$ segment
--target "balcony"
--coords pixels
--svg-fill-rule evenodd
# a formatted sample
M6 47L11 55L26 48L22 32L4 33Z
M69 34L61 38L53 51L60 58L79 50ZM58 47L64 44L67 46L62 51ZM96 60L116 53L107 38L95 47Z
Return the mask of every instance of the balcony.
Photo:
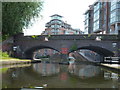
M103 31L102 29L98 29L92 32L96 33L99 33Z

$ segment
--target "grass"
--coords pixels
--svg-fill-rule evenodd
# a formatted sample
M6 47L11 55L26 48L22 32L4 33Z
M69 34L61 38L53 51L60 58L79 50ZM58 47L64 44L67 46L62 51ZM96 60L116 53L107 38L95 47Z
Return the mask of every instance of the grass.
M5 52L0 51L0 56L3 57L7 57L5 58L9 57L8 53L6 52Z
M0 70L0 74L2 72L3 73L7 72L8 68L1 68Z
M30 61L32 60L24 59L12 58L13 57L6 58L2 57L1 61Z
M12 60L16 61L20 60L21 61L29 61L31 60L23 59L13 58L9 56L7 52L4 52L0 51L0 55L1 61L12 61Z
M25 59L21 59L9 57L1 57L1 61L30 61L32 60Z

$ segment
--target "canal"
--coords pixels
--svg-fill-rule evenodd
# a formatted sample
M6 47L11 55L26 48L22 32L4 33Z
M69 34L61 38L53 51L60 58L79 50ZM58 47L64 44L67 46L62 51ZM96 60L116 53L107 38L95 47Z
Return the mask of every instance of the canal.
M27 64L19 66L13 67L12 66L12 65L8 67L3 67L2 70L1 75L2 73L2 88L119 88L120 83L119 81L119 77L120 75L112 70L109 70L100 66L95 65L91 64L82 63L76 64L72 66L60 64L44 63L35 63L33 64Z

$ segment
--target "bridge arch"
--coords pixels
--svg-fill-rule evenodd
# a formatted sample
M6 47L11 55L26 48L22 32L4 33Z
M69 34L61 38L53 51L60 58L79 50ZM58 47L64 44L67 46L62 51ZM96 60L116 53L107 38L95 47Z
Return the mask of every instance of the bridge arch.
M34 51L41 49L52 49L56 51L60 52L60 51L54 48L47 46L41 45L43 46L35 46L30 48L24 51L26 52L24 52L25 58L30 59L32 59Z
M82 47L78 47L77 50L70 51L69 53L82 49L85 49L93 51L103 56L104 57L113 56L115 54L109 50L106 49L98 46L84 46Z

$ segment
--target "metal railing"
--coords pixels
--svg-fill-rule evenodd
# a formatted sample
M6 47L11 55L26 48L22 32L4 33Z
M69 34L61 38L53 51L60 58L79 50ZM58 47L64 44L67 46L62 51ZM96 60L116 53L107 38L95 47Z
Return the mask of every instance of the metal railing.
M115 63L116 64L120 64L120 57L104 57L104 59L103 63L107 63L114 64Z

